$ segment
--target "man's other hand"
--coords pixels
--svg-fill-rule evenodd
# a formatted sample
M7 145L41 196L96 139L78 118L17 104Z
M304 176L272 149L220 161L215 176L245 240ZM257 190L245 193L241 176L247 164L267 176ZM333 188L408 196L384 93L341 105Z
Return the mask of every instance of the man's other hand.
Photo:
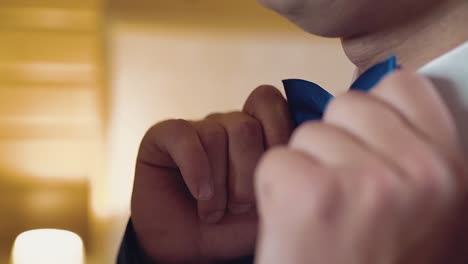
M250 95L245 104L243 111L224 114L214 114L201 121L169 120L153 126L147 133L142 141L137 162L132 202L132 221L139 241L147 254L158 263L209 263L213 261L230 260L245 256L253 255L257 232L257 216L253 182L254 171L262 154L271 147L288 143L292 130L292 122L290 118L286 101L278 90L269 86L261 86Z

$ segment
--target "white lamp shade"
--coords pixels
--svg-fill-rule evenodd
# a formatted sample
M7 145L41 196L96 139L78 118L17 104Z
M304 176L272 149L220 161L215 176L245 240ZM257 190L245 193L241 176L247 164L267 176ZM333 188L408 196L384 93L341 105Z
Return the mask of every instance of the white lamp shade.
M76 234L69 231L53 229L39 229L25 232L19 235L16 239L13 247L12 258L12 264L84 264L84 249L82 239Z

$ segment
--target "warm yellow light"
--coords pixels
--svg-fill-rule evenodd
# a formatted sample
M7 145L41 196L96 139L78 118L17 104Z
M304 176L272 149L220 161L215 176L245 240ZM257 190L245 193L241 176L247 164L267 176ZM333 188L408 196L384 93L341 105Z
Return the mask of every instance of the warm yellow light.
M40 229L38 230L33 230L22 233L16 239L13 249L12 260L12 264L84 264L84 249L82 239L76 234L69 231L53 229Z

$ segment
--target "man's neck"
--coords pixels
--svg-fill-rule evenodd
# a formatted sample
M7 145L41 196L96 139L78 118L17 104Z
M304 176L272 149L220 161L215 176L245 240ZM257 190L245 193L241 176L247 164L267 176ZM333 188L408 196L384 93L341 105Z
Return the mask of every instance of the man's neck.
M422 15L411 19L409 23L396 24L374 33L350 38L342 40L343 48L347 56L356 66L361 73L378 62L384 60L391 55L396 55L400 63L406 68L416 70L433 59L452 49L468 40L468 0L443 0L444 3Z

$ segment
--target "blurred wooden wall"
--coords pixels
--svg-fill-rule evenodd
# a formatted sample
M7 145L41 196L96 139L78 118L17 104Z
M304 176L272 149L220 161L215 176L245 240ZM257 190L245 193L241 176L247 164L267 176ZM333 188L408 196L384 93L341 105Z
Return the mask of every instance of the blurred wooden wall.
M230 34L238 32L243 34L247 32L284 32L288 33L300 31L297 27L283 18L258 4L257 0L236 0L234 1L212 0L109 0L111 17L129 25L138 25L140 29L144 28L146 23L146 28L162 28L186 32L196 30L209 31L218 31Z
M104 112L101 104L103 96L102 23L102 0L65 1L61 0L0 0L0 196L0 254L4 256L9 253L12 240L20 232L31 228L50 227L67 228L80 234L86 239L88 235L88 198L91 191L87 181L95 171L97 146L99 146ZM1 258L0 263L5 263Z

